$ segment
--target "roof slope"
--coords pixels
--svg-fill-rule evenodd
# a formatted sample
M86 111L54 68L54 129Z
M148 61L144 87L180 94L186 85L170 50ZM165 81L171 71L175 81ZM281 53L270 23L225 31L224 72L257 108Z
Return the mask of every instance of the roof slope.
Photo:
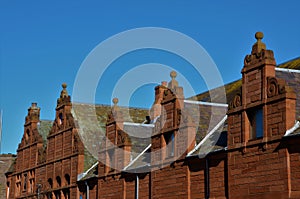
M82 140L92 155L96 156L98 153L100 144L98 140L103 140L106 130L105 128L108 114L111 110L111 106L107 105L98 105L84 104L74 103L73 106L72 113L76 121L77 127ZM123 118L125 122L132 122L139 123L143 122L148 114L148 110L146 109L132 108L120 107L120 111L122 112Z
M280 68L293 69L300 70L300 57L297 57L297 58L290 60L286 62L282 63L278 65L276 66Z
M47 137L52 127L53 123L53 121L47 120L41 120L38 125L38 131L39 133L42 137L44 142L44 148L46 145L47 141Z

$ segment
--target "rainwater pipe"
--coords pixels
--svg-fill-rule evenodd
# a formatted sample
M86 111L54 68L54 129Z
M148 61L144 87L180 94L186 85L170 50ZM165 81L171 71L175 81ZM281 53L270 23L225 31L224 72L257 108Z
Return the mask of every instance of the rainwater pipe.
M86 189L86 199L89 199L89 186L87 182L88 181L85 181Z
M135 194L135 199L138 199L139 197L139 177L137 172L136 174L136 181Z
M210 179L209 164L209 159L207 155L205 158L205 199L209 199L210 197Z

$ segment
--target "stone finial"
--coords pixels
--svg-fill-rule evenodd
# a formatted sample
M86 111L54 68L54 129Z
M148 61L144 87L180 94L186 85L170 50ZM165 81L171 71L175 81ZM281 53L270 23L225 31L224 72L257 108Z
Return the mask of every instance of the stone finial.
M112 103L113 101L114 106L113 104L112 111L114 112L119 111L119 109L118 105L119 99L117 98L113 98Z
M176 79L175 79L177 75L176 71L171 71L170 76L172 78L168 85L168 88L173 89L176 87L178 87L178 83Z
M68 94L68 92L66 88L67 88L67 84L65 82L64 84L63 82L62 87L63 88L60 94L60 98L57 99L57 106L66 105L70 105L71 101L71 97Z
M255 34L256 42L252 47L252 49L251 54L245 56L244 63L244 67L252 66L250 67L259 66L266 64L276 66L276 62L274 56L274 54L272 50L267 50L266 47L265 43L262 42L264 35L262 32L256 32ZM244 71L245 73L245 70L241 71L243 72Z
M171 71L170 76L172 79L175 79L177 75L176 71Z
M113 101L114 106L118 106L117 105L119 101L118 98L113 98L112 103Z
M65 83L62 84L63 91L62 89L60 97L63 98L68 96L68 93L66 89L67 88L67 84Z
M27 121L25 122L34 121L39 121L40 111L40 109L41 108L37 107L37 103L33 103L32 102L31 107L28 108L28 115L27 115L25 120Z
M119 99L117 98L113 98L112 101L114 105L112 106L111 111L108 115L108 119L107 121L108 123L114 121L121 121L122 119L122 115L120 111L120 109L118 105Z
M251 54L255 54L259 53L263 50L266 50L266 46L261 40L263 39L264 35L262 32L256 32L255 35L256 40L257 38L257 42L253 45Z
M262 32L257 32L255 33L255 37L258 41L259 40L263 39L264 35Z

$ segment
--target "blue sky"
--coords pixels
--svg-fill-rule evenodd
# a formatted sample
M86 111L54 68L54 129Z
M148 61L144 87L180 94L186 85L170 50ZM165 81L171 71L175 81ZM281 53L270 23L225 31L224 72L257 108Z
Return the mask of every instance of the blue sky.
M170 0L160 1L58 1L45 2L29 0L25 1L0 1L0 91L1 99L0 104L3 111L2 153L15 153L23 132L24 120L31 102L37 102L41 110L41 118L53 120L55 112L56 100L59 96L62 81L67 83L69 92L71 95L76 75L82 63L87 56L99 43L112 36L126 30L144 27L162 27L178 31L192 38L204 47L216 64L222 76L224 82L228 83L241 77L240 73L245 55L250 53L252 44L255 42L254 35L256 31L263 31L265 36L263 40L269 49L274 51L277 63L281 63L299 56L300 50L300 17L298 11L300 4L297 0L284 2L279 0L265 1L201 1L197 0L183 1ZM118 78L137 64L144 64L154 62L174 67L181 71L187 79L192 81L196 92L204 92L206 88L202 80L184 68L187 62L165 52L150 50L126 55L115 62L97 89L96 102L110 104L111 97L111 91ZM137 89L130 100L130 106L149 107L153 101L153 88L155 84L151 83ZM163 80L170 80L168 75Z

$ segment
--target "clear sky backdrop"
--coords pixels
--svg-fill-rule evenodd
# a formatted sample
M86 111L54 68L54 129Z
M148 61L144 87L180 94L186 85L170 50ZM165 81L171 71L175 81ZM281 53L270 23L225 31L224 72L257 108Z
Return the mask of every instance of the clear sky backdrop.
M1 108L3 115L2 153L16 153L17 146L23 134L24 120L31 102L37 102L41 110L41 119L54 120L56 100L59 96L62 82L67 82L70 95L77 72L86 56L101 42L110 37L125 30L142 27L162 27L172 29L188 35L202 45L210 55L218 67L225 84L242 77L240 73L245 55L251 53L251 47L255 41L254 37L255 31L263 31L265 36L263 40L269 49L274 51L277 63L285 62L300 55L300 17L299 13L300 1L296 0L292 1L271 0L259 1L237 1L166 0L162 1L158 0L146 1L137 0L131 1L34 1L30 0L20 1L14 1L1 0L0 5L0 84ZM154 51L148 51L126 56L109 72L105 81L97 91L96 103L111 104L111 89L122 73L137 64L156 62L166 65L180 65L183 72L185 63L177 58L166 53ZM149 107L153 101L153 83L141 87L133 94L130 105L140 107ZM195 88L198 93L206 90L203 80L199 79L199 87ZM184 78L193 79L193 74L186 73ZM170 77L166 74L165 80L169 81Z

